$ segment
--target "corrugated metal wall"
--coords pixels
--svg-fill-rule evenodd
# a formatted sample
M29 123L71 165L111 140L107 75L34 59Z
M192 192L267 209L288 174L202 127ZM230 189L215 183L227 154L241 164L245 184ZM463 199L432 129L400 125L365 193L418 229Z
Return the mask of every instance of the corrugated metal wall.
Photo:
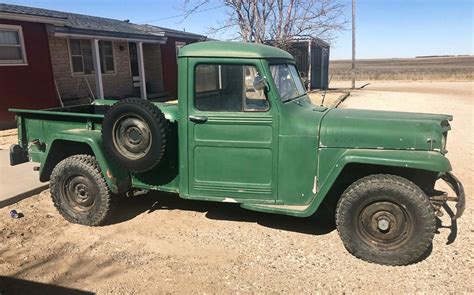
M308 42L296 42L292 43L291 48L289 51L292 54L296 61L298 70L303 73L307 76L309 68L308 65Z
M329 72L329 61L330 47L318 42L312 41L311 44L311 73L310 77L311 81L311 89L327 89L329 80L328 74ZM290 52L294 57L299 71L304 73L304 76L308 77L309 69L308 49L309 41L299 41L293 43Z

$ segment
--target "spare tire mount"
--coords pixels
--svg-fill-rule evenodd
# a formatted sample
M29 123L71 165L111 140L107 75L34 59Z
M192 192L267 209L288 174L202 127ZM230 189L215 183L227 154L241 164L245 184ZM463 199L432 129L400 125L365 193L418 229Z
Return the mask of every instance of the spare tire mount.
M114 104L105 115L102 126L102 136L104 148L109 158L123 167L133 172L145 172L155 167L160 161L166 148L166 132L168 123L160 109L152 103L146 100L139 98L126 98Z

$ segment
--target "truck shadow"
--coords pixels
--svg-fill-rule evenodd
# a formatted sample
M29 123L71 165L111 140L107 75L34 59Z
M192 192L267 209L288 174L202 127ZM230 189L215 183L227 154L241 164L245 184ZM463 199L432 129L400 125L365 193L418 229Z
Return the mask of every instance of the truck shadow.
M447 238L446 245L450 245L451 244L456 240L458 231L457 220L454 213L450 207L445 203L444 202L443 207L444 209L450 218L451 224L449 225L443 225L442 219L438 218L437 219L437 233L441 233L439 231L440 228L446 228L450 230L450 233Z
M151 214L163 210L179 210L205 213L206 217L213 220L222 220L240 222L256 223L262 226L282 230L314 235L323 235L332 232L335 228L334 217L324 216L330 214L316 215L306 218L302 218L283 215L263 213L242 209L239 204L211 202L183 199L174 194L159 192L151 192L145 195L126 198L119 201L117 209L114 215L106 225L116 224L128 221L143 213Z
M89 295L96 294L91 292L68 288L51 284L47 284L43 283L25 280L11 277L0 276L0 294L40 294L47 294L84 295Z
M125 269L116 263L117 259L110 257L99 259L90 254L90 248L81 251L77 251L77 245L73 243L55 241L50 243L51 253L43 256L38 256L34 255L34 259L20 259L20 257L28 257L31 253L29 247L11 247L0 249L0 256L2 260L12 263L12 272L4 276L0 275L0 295L19 294L95 294L91 292L62 286L85 280L89 278L100 280L110 279L122 273ZM25 278L47 278L48 283L44 283L26 280ZM97 246L97 242L89 247Z

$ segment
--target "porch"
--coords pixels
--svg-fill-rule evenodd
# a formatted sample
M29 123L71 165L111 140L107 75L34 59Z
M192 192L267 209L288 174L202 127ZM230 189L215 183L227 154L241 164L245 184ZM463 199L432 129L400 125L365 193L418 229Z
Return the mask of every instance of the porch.
M154 40L109 36L85 34L73 34L56 31L48 36L56 95L62 105L70 105L88 103L96 99L120 99L126 97L140 97L145 99L166 98L163 87L163 80L161 56L161 45L166 43L166 37L155 36Z

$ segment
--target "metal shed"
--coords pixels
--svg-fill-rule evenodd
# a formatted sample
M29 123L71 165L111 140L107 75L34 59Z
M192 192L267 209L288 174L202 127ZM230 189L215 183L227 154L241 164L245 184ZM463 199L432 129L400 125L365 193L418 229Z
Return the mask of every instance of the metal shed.
M292 42L289 52L293 55L296 60L298 69L309 81L308 89L327 89L329 82L328 72L329 66L329 59L330 47L328 43L318 38L312 38L310 39L296 40Z

